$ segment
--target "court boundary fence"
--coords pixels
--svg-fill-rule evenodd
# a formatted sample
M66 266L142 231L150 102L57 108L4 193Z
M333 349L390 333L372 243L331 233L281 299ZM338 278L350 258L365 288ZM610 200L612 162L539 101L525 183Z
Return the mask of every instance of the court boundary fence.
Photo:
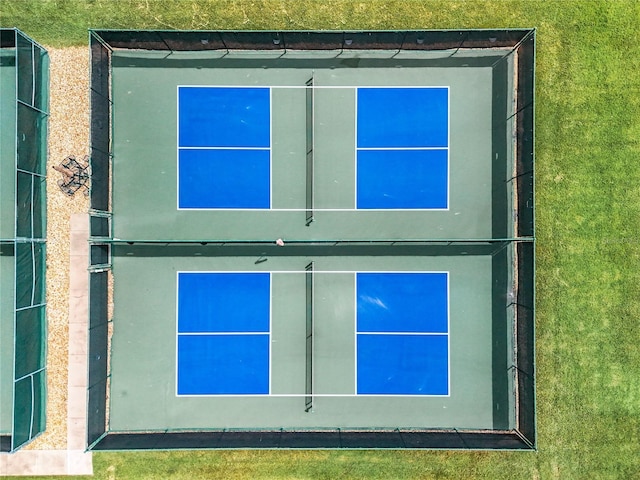
M91 236L88 417L88 445L90 450L250 448L301 448L474 449L536 450L534 285L535 281L534 178L534 107L535 29L483 30L409 31L332 31L320 32L298 31L176 31L90 30L89 35L91 59ZM110 87L111 57L113 50L151 50L166 53L165 59L178 52L215 52L222 57L239 50L267 50L276 55L298 50L323 51L335 56L354 51L386 50L391 58L404 53L421 53L435 65L449 65L490 66L499 77L508 61L515 66L513 79L502 78L495 87L514 87L511 102L502 99L501 109L494 118L494 144L507 144L495 151L493 190L498 199L508 196L514 204L501 206L506 218L494 225L492 239L471 239L350 242L337 239L323 242L289 242L283 248L269 242L223 241L213 239L198 239L188 242L165 239L114 239L111 230L111 177L112 159L110 122L112 102ZM503 281L510 291L499 293L508 298L503 313L514 324L513 364L509 366L515 392L515 428L500 430L428 429L286 431L240 430L118 432L109 430L107 395L109 382L109 341L108 292L112 249L137 249L138 254L153 254L153 249L172 249L172 255L199 249L213 255L255 255L256 248L277 255L294 255L301 251L367 252L395 249L403 252L446 249L450 252L487 251L496 258L504 251L513 263L511 277ZM313 178L313 137L307 139L307 181ZM494 49L494 55L469 58L464 56L469 49ZM307 198L307 223L313 222L312 193ZM307 387L308 407L313 402L312 384ZM312 298L313 288L309 285L306 295ZM313 325L312 311L306 321Z

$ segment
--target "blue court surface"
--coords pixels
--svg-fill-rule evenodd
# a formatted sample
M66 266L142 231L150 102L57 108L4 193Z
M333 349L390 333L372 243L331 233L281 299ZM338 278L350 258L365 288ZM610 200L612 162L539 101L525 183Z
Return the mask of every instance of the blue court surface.
M448 148L448 102L449 88L361 88L357 91L357 148Z
M268 209L270 205L270 152L266 150L196 150L191 149L179 151L179 208L247 208Z
M357 393L361 395L448 395L448 335L386 335L358 334L357 343L358 361Z
M357 303L357 394L448 395L449 361L448 316L448 274L444 272L427 273L358 273L356 279Z
M178 395L210 395L223 394L230 395L269 394L269 334L219 335L210 335L178 335Z
M357 88L357 209L448 209L449 169L448 161L449 123L449 88Z
M357 208L362 209L446 209L448 205L448 152L444 150L360 150L357 156Z
M181 86L178 91L179 119L179 147L205 147L270 148L270 88L206 87L191 87Z
M178 276L178 329L179 333L216 332L268 332L270 321L270 273L214 273L180 272Z
M357 328L359 332L411 332L448 333L448 274L444 272L432 273L357 273Z
M205 87L183 87L178 87L178 147L179 151L178 178L179 193L177 206L181 209L207 209L226 208L269 209L271 202L271 94L269 88Z
M271 281L269 273L202 273L180 272L178 276L177 361L177 395L256 394L269 394L270 368L270 288Z

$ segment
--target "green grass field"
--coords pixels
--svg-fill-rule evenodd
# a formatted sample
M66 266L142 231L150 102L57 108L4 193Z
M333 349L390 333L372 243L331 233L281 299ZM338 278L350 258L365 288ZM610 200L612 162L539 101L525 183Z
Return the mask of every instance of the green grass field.
M94 454L95 478L256 479L416 478L487 479L623 479L640 478L640 328L640 107L640 2L635 0L463 1L199 1L16 0L0 4L0 21L4 27L16 26L45 46L87 45L87 28L220 29L408 29L537 27L536 151L537 268L537 356L538 452L322 451L260 451L120 453Z

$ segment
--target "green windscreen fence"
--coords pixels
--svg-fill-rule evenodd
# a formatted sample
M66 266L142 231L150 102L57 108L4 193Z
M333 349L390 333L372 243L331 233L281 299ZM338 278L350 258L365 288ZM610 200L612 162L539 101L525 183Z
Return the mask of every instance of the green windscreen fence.
M96 35L90 34L91 65L91 168L92 184L90 202L90 235L93 241L91 247L91 264L89 278L90 301L89 310L89 368L87 400L88 423L87 428L87 439L90 446L105 434L107 419L108 370L107 366L108 350L108 289L110 272L108 268L110 247L100 241L111 236L111 219L110 204L111 186L110 177L111 165L110 124L109 120L111 104L109 88L110 50Z
M489 30L332 32L284 31L91 31L91 245L89 325L88 449L93 450L212 448L387 448L536 449L534 290L535 282L534 174L534 103L535 29ZM484 385L491 389L491 407L486 414L488 427L444 421L379 425L395 409L377 406L380 417L369 423L352 421L322 424L324 362L332 355L322 350L323 328L329 316L321 307L328 270L322 264L333 261L361 263L403 262L409 257L426 262L483 263L483 308L468 308L468 317L483 319L490 348ZM117 367L134 356L131 346L118 350L117 336L131 334L125 327L147 324L127 304L142 271L158 270L157 278L175 278L174 265L205 271L209 265L244 263L254 256L256 265L302 259L296 318L299 332L294 369L305 420L274 427L259 420L226 429L230 414L223 408L196 409L192 423L163 424L183 413L162 411L146 425L138 408L146 401L130 403L133 390L121 389L132 369ZM172 195L145 176L153 174L127 144L138 142L157 170L165 157L162 144L154 156L141 126L148 118L137 120L130 100L137 94L143 103L170 115L159 126L169 125L174 136L176 84L183 78L198 85L200 72L211 73L211 85L233 85L232 69L254 73L280 69L295 80L273 75L273 85L294 83L301 89L294 102L299 136L286 129L286 138L294 137L299 169L281 176L300 201L290 210L301 211L294 223L280 219L290 212L246 212L246 221L224 218L216 212L178 212ZM461 159L460 151L475 142L482 147L478 162L481 181L458 166L451 167L451 190L468 196L479 183L486 208L449 236L439 236L437 227L417 234L432 217L431 212L415 221L399 221L389 235L381 218L379 231L366 230L378 212L346 213L326 200L334 191L323 178L346 162L331 163L342 145L336 134L329 145L318 126L328 111L341 112L337 99L328 109L328 92L352 85L375 86L448 84L453 98L450 129L458 132L448 147ZM278 220L296 234L286 235L286 246L273 242L277 234L266 233ZM470 118L476 119L482 139L468 140ZM449 208L441 215L462 215L450 221L456 226L466 211ZM166 399L151 394L139 398L173 402L177 396L170 390ZM167 288L157 301L175 298L175 289ZM175 167L175 148L168 148L168 167ZM162 192L156 205L147 201L152 190ZM291 112L273 108L275 119L285 118ZM241 224L249 226L236 235L228 231ZM345 106L351 129L357 118ZM464 199L452 196L451 205L464 205ZM158 315L153 315L155 332L161 331ZM393 212L395 218L410 218L405 212ZM175 305L158 309L173 315ZM473 264L465 275L481 271ZM147 267L125 270L136 262ZM471 335L463 353L468 359ZM470 412L479 412L476 398ZM124 89L128 81L139 90ZM481 234L471 228L482 224ZM221 411L222 422L212 417Z
M0 353L0 380L2 408L0 414L1 449L15 451L44 431L46 400L46 300L45 296L46 244L46 166L47 142L49 63L47 51L16 29L3 29L0 38L0 73L2 81L1 100L2 138L0 179L0 234L3 245L0 278L0 299L3 307L0 311L0 331L3 349Z

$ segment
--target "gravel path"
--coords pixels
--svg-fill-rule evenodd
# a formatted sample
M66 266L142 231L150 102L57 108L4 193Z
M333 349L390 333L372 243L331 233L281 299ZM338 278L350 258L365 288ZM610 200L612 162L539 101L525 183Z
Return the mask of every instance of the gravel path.
M25 448L39 450L63 450L67 448L67 411L69 291L70 245L70 218L72 214L88 212L89 200L81 190L71 197L64 194L58 186L58 181L63 176L52 167L58 165L70 154L81 160L89 151L89 51L87 47L57 49L45 46L50 55L50 110L48 143L47 184L47 275L46 279L48 330L47 361L47 395L46 432Z

